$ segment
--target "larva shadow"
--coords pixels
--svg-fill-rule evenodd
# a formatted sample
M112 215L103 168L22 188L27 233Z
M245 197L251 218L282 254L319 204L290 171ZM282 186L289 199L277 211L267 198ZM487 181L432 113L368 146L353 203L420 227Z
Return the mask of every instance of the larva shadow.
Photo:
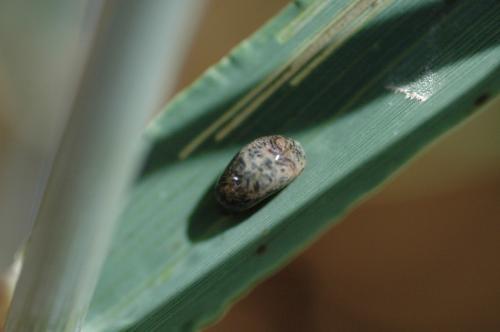
M231 212L222 207L216 200L214 191L216 182L215 180L208 188L196 206L189 218L187 232L188 237L191 242L199 242L207 240L219 235L232 228L237 226L249 218L262 207L270 202L278 193L272 195L266 198L255 206L245 211L239 212Z
M194 242L198 242L210 239L218 235L223 233L233 227L235 227L248 218L254 213L257 208L253 208L247 211L236 213L225 210L216 200L214 191L216 181L214 181L207 189L201 199L197 204L189 218L188 223L187 234L190 241Z

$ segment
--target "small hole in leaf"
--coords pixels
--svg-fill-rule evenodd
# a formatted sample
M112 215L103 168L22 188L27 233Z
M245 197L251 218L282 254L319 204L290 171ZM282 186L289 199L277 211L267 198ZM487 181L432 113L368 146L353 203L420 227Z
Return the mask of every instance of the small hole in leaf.
M481 106L487 102L489 100L490 96L488 93L484 93L475 99L474 104L476 106Z
M267 245L263 244L261 245L257 248L256 253L258 255L263 255L267 250Z

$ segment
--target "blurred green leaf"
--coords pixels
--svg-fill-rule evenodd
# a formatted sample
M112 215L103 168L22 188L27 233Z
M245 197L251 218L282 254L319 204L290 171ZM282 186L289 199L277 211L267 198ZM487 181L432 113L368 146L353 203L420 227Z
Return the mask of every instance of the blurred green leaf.
M324 230L431 141L473 113L500 89L500 3L496 1L375 1L326 1L295 1L252 37L243 43L170 104L165 112L152 123L145 136L152 141L152 149L124 212L84 327L84 331L158 331L193 330L218 316L238 295L282 265ZM308 164L303 174L287 188L254 211L239 215L225 214L215 203L212 191L216 179L239 148L255 138L270 134L284 134L299 140L307 151Z

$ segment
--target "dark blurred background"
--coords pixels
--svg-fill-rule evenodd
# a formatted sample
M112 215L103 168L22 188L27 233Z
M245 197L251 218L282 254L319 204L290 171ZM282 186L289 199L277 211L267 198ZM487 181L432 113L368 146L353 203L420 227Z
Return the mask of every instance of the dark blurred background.
M330 230L286 267L253 290L232 307L222 320L208 328L208 332L259 331L285 332L300 331L340 331L344 332L403 331L500 331L500 99L487 104L483 111L432 145L377 192L349 213L341 223ZM240 41L249 35L288 3L284 0L210 0L181 75L178 90L191 82L209 66L217 61Z

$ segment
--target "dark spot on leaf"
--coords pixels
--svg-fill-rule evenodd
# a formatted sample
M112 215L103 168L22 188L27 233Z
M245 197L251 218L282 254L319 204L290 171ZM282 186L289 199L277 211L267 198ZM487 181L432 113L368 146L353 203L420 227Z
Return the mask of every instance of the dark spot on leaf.
M259 246L256 250L256 254L260 256L261 255L265 254L265 253L267 250L267 245L263 244Z
M479 96L475 99L474 104L476 106L481 106L487 102L490 98L490 95L487 93L485 93Z

